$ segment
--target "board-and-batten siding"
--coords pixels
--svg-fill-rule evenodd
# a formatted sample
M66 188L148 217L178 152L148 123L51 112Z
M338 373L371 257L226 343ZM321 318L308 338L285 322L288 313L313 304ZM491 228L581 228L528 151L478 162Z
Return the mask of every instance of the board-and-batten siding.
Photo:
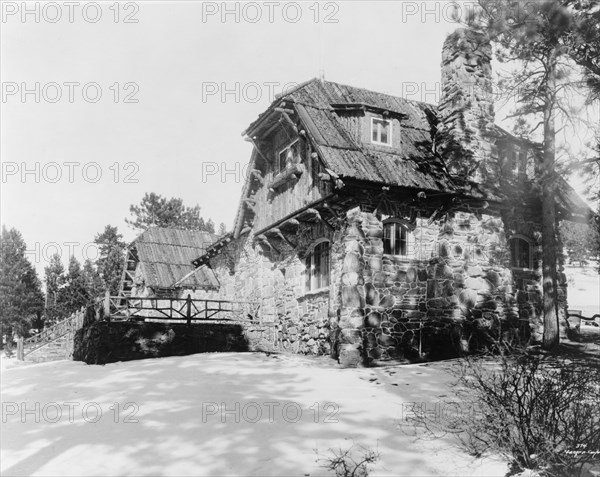
M324 171L318 160L311 157L312 149L305 138L293 134L285 127L273 138L271 149L267 154L271 164L265 164L264 179L263 185L257 190L252 199L256 201L255 207L254 230L260 230L270 225L300 209L314 202L324 198L329 192L330 187L319 178L318 174ZM269 188L277 175L276 170L279 152L294 140L299 138L301 144L303 172L297 180L290 179L270 193Z

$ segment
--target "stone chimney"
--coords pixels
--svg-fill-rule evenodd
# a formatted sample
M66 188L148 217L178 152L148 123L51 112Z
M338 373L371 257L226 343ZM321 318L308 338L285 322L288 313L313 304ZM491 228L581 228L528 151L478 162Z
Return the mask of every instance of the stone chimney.
M496 168L491 160L492 149L494 141L494 121L495 117L493 99L491 59L492 51L490 42L484 35L465 29L458 29L447 37L443 46L441 67L442 79L441 97L438 108L440 121L435 139L437 152L442 156L451 174L454 178L472 181L480 184L486 182L493 181L497 178Z

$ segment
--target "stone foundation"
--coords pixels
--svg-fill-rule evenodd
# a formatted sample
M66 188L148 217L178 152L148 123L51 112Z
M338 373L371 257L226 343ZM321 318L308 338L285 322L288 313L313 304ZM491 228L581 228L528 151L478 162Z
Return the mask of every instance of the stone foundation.
M93 323L77 332L74 341L73 359L91 364L103 364L120 361L186 355L205 352L221 352L272 351L276 333L273 326L254 324L226 323L206 323L189 326L181 324L126 322L109 322L104 321Z

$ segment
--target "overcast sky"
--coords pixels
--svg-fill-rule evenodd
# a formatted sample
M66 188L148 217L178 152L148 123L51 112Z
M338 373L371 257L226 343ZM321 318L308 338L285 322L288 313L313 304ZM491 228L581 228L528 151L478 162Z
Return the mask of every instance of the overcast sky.
M440 74L441 49L445 36L459 26L451 21L449 2L351 1L337 2L172 2L115 2L30 2L26 13L21 2L2 2L1 59L2 100L0 152L3 164L1 222L22 232L41 277L50 255L59 249L66 265L70 247L81 260L84 248L90 258L95 258L94 248L84 247L108 224L117 226L129 242L137 233L125 224L130 204L139 203L146 191L183 199L186 205L200 204L203 217L231 228L251 147L240 134L271 102L275 93L321 74L329 80L437 104Z

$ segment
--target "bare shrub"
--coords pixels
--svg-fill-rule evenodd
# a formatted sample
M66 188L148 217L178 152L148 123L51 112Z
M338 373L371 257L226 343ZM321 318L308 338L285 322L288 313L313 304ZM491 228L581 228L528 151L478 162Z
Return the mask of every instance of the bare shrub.
M328 449L330 456L322 457L316 449L315 452L318 456L317 461L321 467L334 472L337 477L367 477L371 470L370 466L380 459L380 453L358 444L353 444L349 449Z
M508 458L515 472L525 469L531 469L548 476L578 476L586 468L600 462L600 368L584 361L574 362L564 358L521 352L511 356L503 354L492 360L467 359L459 374L457 393L465 407L477 408L477 412L461 413L454 427L461 447L473 455L479 456L486 451L494 451Z

